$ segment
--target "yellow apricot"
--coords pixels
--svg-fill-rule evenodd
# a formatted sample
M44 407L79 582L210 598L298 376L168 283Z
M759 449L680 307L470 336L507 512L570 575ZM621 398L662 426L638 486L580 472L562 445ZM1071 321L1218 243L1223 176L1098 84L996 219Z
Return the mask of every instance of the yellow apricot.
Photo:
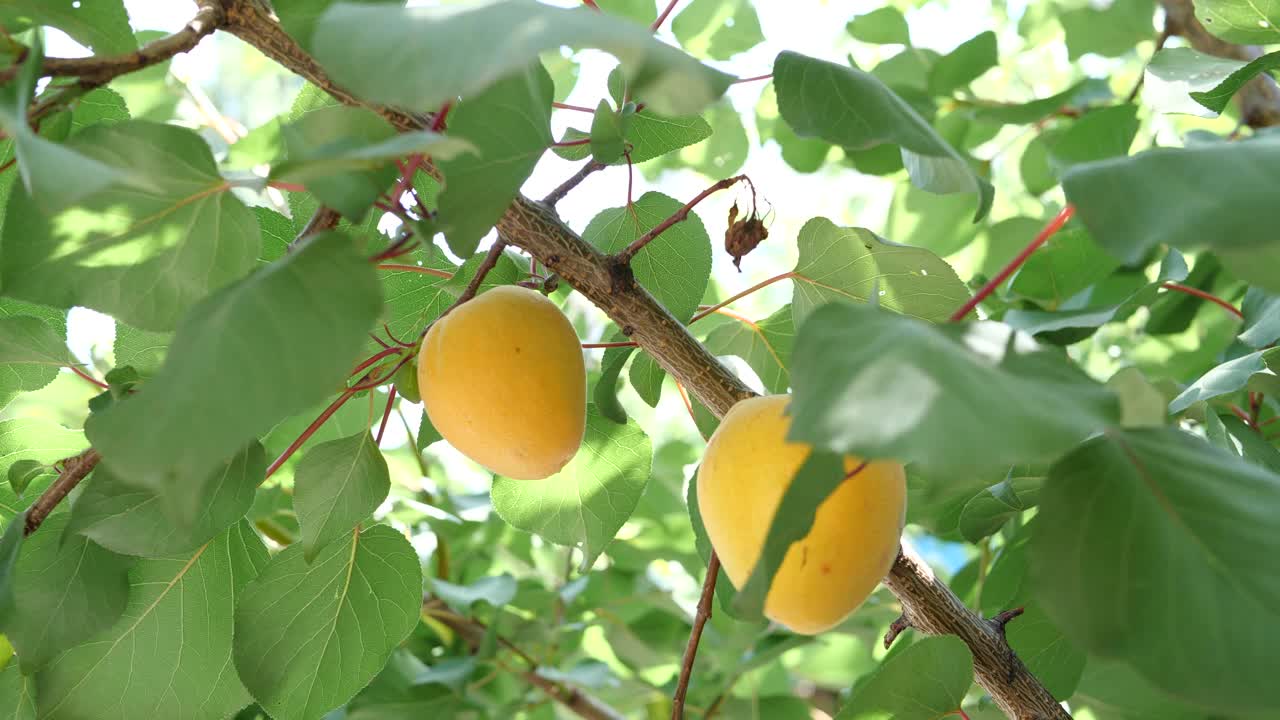
M837 625L862 604L888 572L898 552L906 505L905 473L901 463L877 460L844 481L819 507L809 535L789 549L766 597L765 615L800 634L816 634ZM742 400L730 409L709 441L697 477L698 508L710 540L730 580L739 589L747 581L760 556L769 527L783 495L811 450L810 446L785 440L791 419L785 414L790 395L776 395ZM861 465L861 460L846 455L844 468L848 473Z
M470 300L434 323L422 343L418 366L419 389L429 419L444 439L472 460L505 477L526 480L546 478L563 468L577 453L585 431L586 375L580 343L572 326L557 306L540 293L518 286L500 286Z

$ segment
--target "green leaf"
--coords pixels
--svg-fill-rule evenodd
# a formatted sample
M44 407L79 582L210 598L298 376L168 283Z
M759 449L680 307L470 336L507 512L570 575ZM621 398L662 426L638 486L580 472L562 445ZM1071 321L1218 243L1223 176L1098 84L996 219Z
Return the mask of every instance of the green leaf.
M0 669L0 713L9 720L36 720L35 683L33 678L22 674L17 663L10 663L7 667Z
M1005 480L984 489L965 503L959 517L959 529L965 539L975 544L998 531L1011 518L1034 506L1041 486L1044 481L1044 474L1042 470L1028 466L1018 466L1011 469Z
M83 3L76 0L7 0L0 10L0 21L9 26L20 28L29 23L54 27L64 32L74 40L90 48L98 55L109 55L129 52L137 47L129 21L129 17L121 0L95 0L89 3Z
M863 42L879 44L897 44L910 45L909 25L899 9L891 6L885 6L854 18L847 24L846 29L852 37Z
M61 537L70 513L57 511L46 519L38 531L26 538L12 575L12 604L0 609L0 626L17 652L24 672L28 674L45 664L60 652L84 641L114 623L124 610L129 592L127 572L133 560L112 552L81 536Z
M652 407L656 407L660 399L663 384L666 374L649 353L642 351L632 362L628 373L628 377L633 387L642 400Z
M708 177L715 178L727 177L739 172L745 163L750 152L751 142L743 125L742 116L734 107L725 101L712 106L706 114L710 137L681 150L677 162ZM632 137L636 134L633 128Z
M106 465L132 483L160 492L197 481L283 418L318 403L340 386L353 365L382 304L374 268L338 233L315 236L296 251L199 303L187 316L176 333L163 368L141 392L91 416L86 430Z
M954 712L960 705L973 681L972 656L968 648L960 638L948 635L920 639L905 650L888 660L864 683L857 688L837 716L835 720L879 720L884 717L899 720L932 720Z
M1066 169L1075 165L1127 155L1139 128L1136 105L1126 104L1094 110L1081 117L1062 133L1054 135L1048 143L1048 158L1051 167L1060 174Z
M627 141L632 145L631 164L638 164L700 142L712 136L712 127L699 115L671 117L657 115L647 110L642 110L631 115L627 131ZM591 153L588 144L552 148L557 155L568 160L583 160ZM587 138L590 134L571 128L565 132L562 141L572 141ZM625 164L626 157L613 159L612 164Z
M58 368L52 365L24 363L0 363L0 408L4 407L20 393L38 390L53 382L58 375ZM34 318L47 328L56 339L56 343L48 343L48 350L59 347L65 352L66 320L65 312L48 307L0 297L0 325L7 322L28 323ZM25 346L12 349L20 357L29 353Z
M235 610L234 660L241 679L259 704L273 716L313 720L348 701L382 669L391 654L418 624L422 595L422 576L417 555L406 538L388 526L376 525L350 537L347 541L329 543L309 565L304 558L302 545L293 545L276 554L242 592ZM294 658L290 663L280 662L282 657Z
M618 57L634 95L661 114L696 113L723 93L732 79L652 37L648 30L589 8L564 9L513 0L485 4L450 8L364 6L342 3L334 5L320 18L313 36L314 53L336 83L373 102L426 113L459 96L468 97L537 60L539 53L564 46L599 48ZM422 74L420 68L447 68L455 71Z
M127 323L148 330L170 330L187 310L211 292L239 278L252 267L260 249L259 231L252 213L229 193L207 146L196 132L175 126L133 121L87 128L68 141L68 146L88 156L148 177L148 188L122 187L99 192L78 205L51 217L37 208L28 194L19 189L11 195L0 245L3 256L0 275L5 294L58 307L81 305L108 313Z
M193 550L205 544L244 517L254 502L255 493L264 476L266 461L263 447L255 441L228 464L197 484L181 487L178 498L162 496L151 490L132 485L103 465L98 466L72 507L71 518L64 532L68 535L81 534L114 552L145 557L168 557ZM170 505L181 508L179 515L190 515L191 522L175 521Z
M971 109L974 119L986 122L1010 124L1030 124L1035 123L1055 113L1064 107L1080 107L1086 105L1092 100L1111 100L1112 94L1108 82L1101 78L1090 78L1081 81L1054 95L1021 103L1003 103L977 102Z
M1264 137L1241 142L1150 150L1137 155L1072 166L1062 178L1065 192L1096 241L1126 264L1135 264L1153 247L1163 242L1183 250L1206 246L1223 251L1258 250L1274 241L1274 228L1280 220L1280 209L1266 190L1273 178L1280 182L1280 138ZM1274 277L1266 287L1280 289Z
M129 573L129 602L118 622L95 638L60 655L36 676L41 717L50 720L76 720L90 717L102 720L130 720L141 717L172 718L186 720L223 720L252 701L231 666L233 610L246 584L267 564L267 550L247 522L241 521L194 551L170 557L137 561Z
M68 429L52 421L31 417L0 421L0 471L7 477L12 465L24 460L32 460L48 465L81 452L88 445L81 431ZM0 520L10 519L28 506L30 501L19 503L16 497L9 497L7 484L0 487Z
M1280 296L1267 293L1259 288L1250 287L1246 293L1241 305L1241 310L1244 316L1244 324L1238 339L1251 347L1262 348L1280 339Z
M1059 17L1064 31L1069 60L1074 61L1083 55L1091 53L1108 57L1118 57L1132 52L1137 44L1154 37L1154 0L1117 0L1100 10L1088 5L1075 9L1060 12Z
M166 60L115 78L109 86L121 95L132 117L157 122L164 122L172 118L183 95L180 89L170 82L169 73L171 61ZM142 45L167 36L163 31L145 30L135 33L137 44Z
M71 365L76 362L67 348L65 338L39 318L27 316L0 317L0 363L16 363L45 365L57 367Z
M317 445L309 449L295 471L294 506L301 526L305 560L310 563L323 548L335 540L349 536L353 528L372 514L387 496L390 486L387 464L370 431L366 429L358 434Z
M288 152L288 160L272 168L270 179L303 184L325 204L337 210L349 219L358 221L382 192L387 189L398 175L393 160L416 153L429 154L436 160L446 160L473 149L467 141L427 131L399 133L384 119L369 109L344 106L328 106L309 111L297 120L282 127L281 134Z
M969 299L968 290L949 265L928 250L900 245L883 239L863 228L841 228L825 218L812 218L801 228L797 240L799 249L792 306L795 323L798 328L815 309L834 300L848 300L867 303L872 302L898 313L931 321L942 321Z
M870 458L892 458L947 470L953 475L995 465L1050 459L1092 433L1119 422L1119 403L1110 391L1087 376L1058 351L1038 345L1030 337L1001 324L986 321L936 326L866 306L837 303L818 309L801 328L793 355L792 382L794 389L790 437L827 450Z
M975 221L985 216L991 205L993 193L991 185L977 175L964 158L938 135L927 122L900 97L874 76L856 69L806 57L792 52L782 52L775 61L774 82L782 117L801 137L816 137L847 148L868 149L884 143L893 143L901 146L904 162L913 183L922 189L936 193L972 192L979 195Z
M21 497L32 481L42 475L53 474L52 468L38 461L28 459L15 462L8 468L7 480L14 494Z
M1218 113L1223 112L1233 96L1252 79L1262 73L1269 73L1280 66L1280 52L1272 52L1256 59L1234 72L1211 90L1202 92L1191 92L1191 97L1197 102ZM1272 41L1280 40L1280 32Z
M1242 390L1253 376L1259 373L1274 374L1268 367L1267 359L1280 359L1280 348L1254 352L1223 363L1211 369L1195 381L1173 400L1169 406L1169 413L1181 412L1197 402L1205 401Z
M439 226L454 254L462 258L471 257L479 243L502 215L552 140L549 124L553 83L543 67L535 64L525 70L490 83L487 89L463 100L449 115L449 135L467 140L476 150L436 164L445 176L445 187L439 198Z
M1064 636L1062 632L1049 618L1035 596L1030 574L1028 547L1036 532L1037 520L1033 518L1007 540L989 571L981 589L980 613L990 616L1015 608L1023 608L1024 612L1009 623L1004 630L1009 645L1030 671L1057 700L1070 699L1078 685L1087 659L1084 652Z
M1205 54L1188 47L1162 49L1154 55L1144 71L1143 101L1160 112L1188 114L1209 118L1224 108L1231 94L1223 98L1221 105L1215 109L1206 100L1229 87L1232 94L1238 87L1233 83L1223 87L1226 80L1246 65L1244 61Z
M1012 293L1036 302L1046 309L1055 309L1072 296L1108 276L1119 264L1100 248L1087 233L1080 230L1060 232L1031 256L1014 277L1009 287Z
M636 280L644 287L680 321L687 321L694 313L705 292L712 265L712 253L710 239L701 221L695 213L690 213L687 219L672 226L645 246L630 262ZM647 192L634 202L631 208L621 207L603 210L592 219L582 233L583 239L607 253L618 252L684 207L680 201L658 192Z
M648 482L652 461L652 449L648 436L632 421L623 424L607 419L592 405L588 405L585 437L579 452L564 469L549 478L534 482L495 477L491 493L494 510L512 527L536 534L553 543L583 549L582 570L589 569L634 511Z
M594 113L590 136L591 140L589 145L594 160L599 163L606 164L617 162L623 155L625 148L626 123L621 111L615 112L607 100L601 99Z
M1149 383L1141 370L1136 367L1127 367L1116 372L1107 382L1107 386L1113 390L1120 399L1122 410L1121 426L1127 428L1150 427L1161 427L1165 425L1168 417L1168 406L1167 397Z
M785 394L790 383L789 367L791 354L795 339L795 330L792 308L784 306L765 319L755 323L735 322L719 326L709 334L703 344L712 353L718 355L735 355L743 359L756 373L768 394Z
M1272 0L1199 0L1194 6L1196 17L1209 32L1229 42L1240 44L1273 44L1280 40L1280 4Z
M302 47L309 48L312 35L320 18L328 8L335 4L336 0L272 0L272 8L278 16L280 24ZM375 4L380 3L396 4L398 0L347 0L363 4Z
M501 608L509 604L516 596L517 586L515 578L508 574L485 577L465 585L454 584L435 578L428 579L428 585L432 592L456 611L467 614L475 603L484 602L494 608Z
M1037 593L1050 617L1075 641L1100 656L1125 659L1149 680L1178 698L1229 714L1260 711L1280 705L1280 691L1267 667L1280 636L1280 574L1273 560L1280 547L1270 510L1280 501L1280 478L1175 429L1114 432L1093 439L1056 463L1042 492L1038 524L1030 554ZM1141 588L1141 592L1096 592L1106 588Z
M172 340L172 332L156 332L138 329L121 322L117 322L113 351L116 367L133 367L142 377L149 378L155 375L161 368Z
M23 546L25 538L26 513L25 512L12 516L4 532L0 537L0 620L4 618L4 614L12 605L16 575L15 571ZM7 637L3 642L12 649Z
M979 34L961 44L949 53L939 58L930 68L928 77L929 89L934 95L948 95L967 86L998 64L998 47L995 33L988 31Z
M763 611L766 598L775 576L791 546L806 537L812 527L818 506L832 494L847 477L841 456L816 449L808 456L783 494L770 524L760 555L746 582L734 596L733 609L745 617L758 618Z
M607 348L600 364L600 375L593 390L592 400L597 410L603 417L620 424L627 422L627 415L617 398L618 380L628 358L636 348L629 347ZM616 337L625 337L618 333Z
M749 0L694 0L677 14L672 22L672 31L683 47L695 56L723 60L751 49L764 40L757 14Z

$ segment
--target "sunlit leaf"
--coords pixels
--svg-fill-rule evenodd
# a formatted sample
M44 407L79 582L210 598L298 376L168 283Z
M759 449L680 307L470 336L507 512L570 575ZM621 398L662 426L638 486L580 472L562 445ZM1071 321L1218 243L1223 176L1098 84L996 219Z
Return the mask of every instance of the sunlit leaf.
M705 66L681 52L654 39L646 29L585 7L570 10L514 0L461 7L422 7L406 8L338 3L320 18L313 36L314 53L336 82L371 101L428 113L456 97L472 95L537 60L539 53L565 45L600 48L619 58L635 95L663 114L696 113L724 92L731 77ZM437 72L421 73L420 68L438 68Z
M585 438L577 454L563 470L545 480L529 481L495 478L492 490L493 508L507 523L557 544L580 547L583 552L582 569L589 569L633 512L648 481L652 462L652 448L647 435L632 421L622 424L608 420L589 404Z

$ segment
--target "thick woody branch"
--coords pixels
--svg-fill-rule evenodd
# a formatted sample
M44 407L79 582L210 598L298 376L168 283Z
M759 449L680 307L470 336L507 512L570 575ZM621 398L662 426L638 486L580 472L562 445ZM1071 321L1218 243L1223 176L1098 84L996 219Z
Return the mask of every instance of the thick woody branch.
M683 325L634 280L626 265L602 254L568 227L546 206L518 195L498 223L499 235L511 245L527 251L604 311L622 330L717 416L722 416L737 402L753 395L752 391L698 342ZM1051 720L1070 717L1020 662L991 624L969 611L944 583L936 580L926 564L901 554L885 582L899 599L913 627L930 634L956 634L969 644L975 659L975 676L1003 711L1012 718ZM230 31L343 102L357 103L350 93L334 85L314 61L280 29L261 0L223 0ZM426 125L424 118L393 108L370 106L399 129L418 129Z
M931 635L951 634L961 638L973 653L975 678L1007 716L1016 720L1063 720L1071 717L1011 650L1004 636L1004 625L1017 614L1003 614L990 621L981 618L964 605L942 580L937 579L929 566L908 549L903 548L884 583L902 603L905 620L911 627Z
M211 34L222 25L225 18L222 5L216 0L199 0L197 13L182 29L170 35L146 44L134 51L120 55L79 58L44 58L41 75L78 77L80 84L95 86L105 84L115 77L166 61L178 54L192 50L204 37Z
M1166 34L1183 36L1194 49L1207 54L1236 60L1251 61L1262 55L1263 51L1257 47L1231 44L1213 35L1195 18L1193 0L1160 0L1166 14ZM1267 127L1280 124L1280 86L1266 73L1261 73L1242 88L1236 95L1243 123L1254 128Z

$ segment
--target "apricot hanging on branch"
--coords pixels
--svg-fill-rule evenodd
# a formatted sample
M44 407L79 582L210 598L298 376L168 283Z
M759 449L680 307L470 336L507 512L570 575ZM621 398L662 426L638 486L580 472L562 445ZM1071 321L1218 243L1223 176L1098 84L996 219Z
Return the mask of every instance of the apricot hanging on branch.
M818 508L812 528L804 538L790 547L774 578L765 602L764 615L800 634L817 634L838 624L859 607L888 573L897 553L907 505L904 466L894 461L874 461L854 473L863 463L859 458L845 457L845 473L852 473ZM773 518L784 494L812 449L808 445L786 441L790 420L785 414L790 395L776 395L742 400L732 407L708 442L697 480L698 507L709 538L731 582L740 589L747 582L760 556Z
M503 285L467 301L434 323L423 342L418 361L418 386L429 419L445 440L465 455L493 472L513 479L530 480L546 478L563 468L576 454L584 436L586 408L586 372L578 337L569 321L553 302L532 289Z

